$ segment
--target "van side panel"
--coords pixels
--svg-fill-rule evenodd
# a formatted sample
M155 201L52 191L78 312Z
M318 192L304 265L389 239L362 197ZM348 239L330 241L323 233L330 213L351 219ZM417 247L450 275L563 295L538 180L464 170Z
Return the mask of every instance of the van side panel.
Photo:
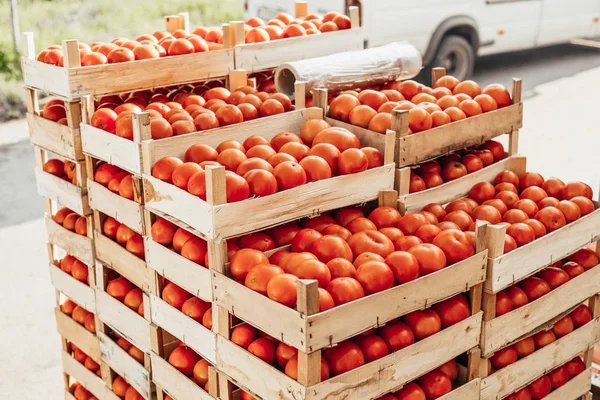
M590 37L595 35L596 26L600 24L594 22L594 18L600 17L600 0L579 0L575 2L572 0L545 0L542 9L541 25L537 43L539 45L546 45L568 41L573 38L582 37Z

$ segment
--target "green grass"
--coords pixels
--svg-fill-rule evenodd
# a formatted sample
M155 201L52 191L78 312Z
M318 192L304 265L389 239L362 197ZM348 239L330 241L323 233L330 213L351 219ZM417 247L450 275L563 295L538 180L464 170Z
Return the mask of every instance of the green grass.
M110 41L118 36L133 39L141 34L165 30L164 16L188 11L190 18L190 25L192 29L199 26L214 26L234 20L239 20L243 15L243 0L19 0L18 10L21 32L33 32L36 53L52 44L60 44L63 39L77 39L89 44L95 41ZM18 82L18 60L13 57L13 48L9 5L9 1L0 1L0 121L7 116L7 105L13 104L15 96L24 97L23 91ZM2 73L3 67L12 71Z

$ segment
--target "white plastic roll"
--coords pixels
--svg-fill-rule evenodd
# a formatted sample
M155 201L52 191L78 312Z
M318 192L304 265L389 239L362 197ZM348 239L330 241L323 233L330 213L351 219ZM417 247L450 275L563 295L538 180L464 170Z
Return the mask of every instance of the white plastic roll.
M418 50L407 42L396 42L370 49L340 53L328 56L292 62L283 64L276 69L275 76L275 83L277 91L290 96L294 95L294 85L296 81L306 82L306 90L308 94L313 88L326 88L331 91L337 92L354 88L361 88L394 80L409 79L417 75L422 67L422 57Z

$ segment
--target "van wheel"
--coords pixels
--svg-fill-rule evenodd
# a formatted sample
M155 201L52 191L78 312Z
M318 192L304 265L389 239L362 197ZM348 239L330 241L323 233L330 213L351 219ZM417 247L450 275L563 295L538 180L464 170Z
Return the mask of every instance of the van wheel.
M448 35L441 41L435 58L431 65L434 67L445 67L447 75L451 75L462 81L471 75L473 71L475 59L475 53L470 43L463 37L455 35Z

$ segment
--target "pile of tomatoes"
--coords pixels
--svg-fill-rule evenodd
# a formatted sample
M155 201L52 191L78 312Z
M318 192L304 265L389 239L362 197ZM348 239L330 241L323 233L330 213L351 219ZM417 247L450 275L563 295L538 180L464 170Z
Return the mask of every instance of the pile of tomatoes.
M113 393L117 395L120 398L126 400L144 400L144 398L136 391L134 387L130 386L121 376L117 376L113 381L112 385L112 389Z
M109 279L106 289L106 292L115 299L124 304L133 311L144 317L143 293L142 290L134 285L129 281L112 270L108 270L112 275Z
M392 110L407 110L409 114L409 134L416 133L505 107L511 104L511 96L504 86L497 84L489 85L483 89L475 82L470 80L461 82L451 76L444 76L435 83L433 89L412 80L390 82L384 86L382 90L369 89L363 90L351 90L340 93L330 102L329 113L330 117L364 128L384 134L391 127L392 115Z
M591 321L593 318L590 308L586 305L582 304L569 314L555 323L551 329L539 332L516 343L498 351L490 358L488 368L490 374L511 364L523 358L544 347L577 329Z
M76 322L85 327L89 332L95 333L96 329L95 324L95 315L82 307L78 305L70 299L66 299L60 306L61 311L65 314L69 316Z
M564 261L559 261L541 271L535 276L529 277L522 281L498 293L496 297L496 316L500 316L536 300L572 279L590 269L596 266L600 263L599 257L595 252L588 248L583 248L570 256Z
M45 162L42 168L44 172L51 174L73 184L74 185L78 185L76 171L76 167L75 163L69 160L65 160L63 161L57 158L52 158Z
M142 236L126 226L127 225L122 224L111 217L107 217L102 226L102 231L107 237L116 242L123 247L129 252L141 259L145 260L144 241Z
M127 62L138 60L153 59L168 56L174 56L205 52L223 48L221 29L216 28L210 29L199 27L191 34L187 34L182 28L171 33L163 31L158 31L153 34L142 34L134 40L120 37L113 40L109 43L101 42L95 42L90 45L79 41L79 54L82 67L96 65ZM59 66L64 66L62 46L58 45L51 45L39 53L36 59L41 62Z
M208 370L210 366L210 363L202 358L195 352L180 341L179 346L174 349L168 357L167 361L180 372L193 381L198 385L208 392L209 388L209 379ZM173 400L167 395L164 400L170 399Z
M125 339L115 331L113 331L111 336L115 336L113 340L116 340L116 344L120 347L139 363L144 365L144 353L138 348Z
M173 307L177 309L190 318L201 324L206 328L210 330L212 329L212 312L211 303L203 301L202 299L197 298L174 283L166 281L161 296L163 300Z
M59 263L59 268L64 272L70 275L75 279L85 284L89 285L88 266L76 258L70 255L66 255Z
M305 17L298 17L294 19L291 15L284 13L280 13L273 19L266 22L258 17L249 18L244 25L245 43L253 43L266 42L280 39L311 35L349 29L351 28L351 21L349 17L334 11L330 11L323 16L316 14L310 14Z
M505 154L503 145L496 141L490 140L480 146L475 150L468 151L463 155L455 153L421 164L416 168L411 171L409 193L414 193L429 189L460 178L489 166L505 158Z
M352 174L383 165L383 156L378 149L371 147L362 147L357 136L343 128L330 127L324 120L311 120L303 123L300 136L289 132L282 132L273 137L270 142L259 136L252 136L246 139L243 144L234 140L223 141L216 149L204 144L193 144L185 153L185 164L181 159L174 157L165 157L157 161L152 168L152 175L156 178L175 185L206 201L206 176L205 167L210 166L224 166L226 170L226 180L227 202L241 201L251 196L260 197L338 175Z
M90 357L82 351L73 343L69 342L68 345L71 351L71 355L80 363L84 365L87 369L93 372L98 376L102 376L101 375L100 365L97 363Z
M207 242L184 229L178 227L172 223L162 218L158 218L151 226L151 236L154 241L168 247L185 258L198 264L204 266L208 266L208 261ZM238 250L236 245L235 250Z
M112 192L130 200L134 200L133 175L116 166L105 163L101 163L94 174L94 181L105 187Z
M82 383L76 382L69 387L69 391L73 396L77 400L98 400L96 396L95 396L84 387L84 386L80 384Z
M62 225L66 229L73 232L83 236L87 236L87 219L80 215L65 207L61 207L55 214L52 218L56 223Z
M265 91L261 91L249 86L244 86L232 92L222 87L208 89L201 95L188 92L180 92L171 100L164 94L152 95L146 92L129 99L125 103L118 105L114 101L118 96L103 97L104 101L91 117L91 125L130 140L133 140L133 112L149 112L151 122L150 127L152 139L159 139L226 126L256 119L284 113L292 110L292 103L288 96L280 93L269 93Z
M570 380L576 377L586 369L585 363L583 361L580 356L577 356L565 364L551 371L547 374L537 379L524 388L506 397L506 400L522 400L541 399L547 396L553 391L564 385Z

